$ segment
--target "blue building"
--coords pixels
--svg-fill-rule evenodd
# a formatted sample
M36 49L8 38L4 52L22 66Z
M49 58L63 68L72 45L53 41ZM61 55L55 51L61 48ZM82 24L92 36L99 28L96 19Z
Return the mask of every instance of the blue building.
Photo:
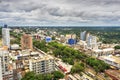
M52 40L52 38L50 37L46 37L45 40L47 42L51 42Z
M76 44L76 39L69 39L68 41L68 45L69 44L71 45Z

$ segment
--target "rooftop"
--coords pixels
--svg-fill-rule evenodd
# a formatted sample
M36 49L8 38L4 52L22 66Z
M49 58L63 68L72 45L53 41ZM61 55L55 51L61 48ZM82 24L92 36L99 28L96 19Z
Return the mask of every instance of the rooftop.
M120 57L116 56L111 56L113 55L109 56L101 56L100 59L102 60L106 59L104 60L107 60L118 63L119 65L120 63Z
M113 80L120 80L120 71L116 70L106 70L105 73L109 75L109 76L113 78Z
M45 60L55 59L53 57L49 55L45 55L44 57L36 56L38 57L31 57L31 59L29 59L33 62L37 62Z

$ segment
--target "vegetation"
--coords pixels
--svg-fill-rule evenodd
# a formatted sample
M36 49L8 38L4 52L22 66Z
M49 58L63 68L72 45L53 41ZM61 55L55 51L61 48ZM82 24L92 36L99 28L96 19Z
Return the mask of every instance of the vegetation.
M120 45L118 45L113 48L117 49L120 49Z
M103 61L93 58L87 58L86 61L87 64L94 68L96 72L105 72L103 71L110 68L110 66Z
M55 40L55 36L54 37L53 35L52 40Z
M34 46L39 49L45 52L48 52L48 47L47 49L46 42L44 41L40 41L42 42L35 40L34 39L33 44Z
M71 71L71 73L79 73L85 70L85 65L82 63L75 63L72 68Z
M11 42L9 43L14 44L20 44L20 42L22 34L19 33L19 34L15 32L12 31L11 30L10 35L14 37L16 39L11 40Z
M36 47L40 49L45 51L49 49L50 47L53 51L53 55L56 57L58 57L62 59L64 61L62 62L68 63L72 65L73 65L71 73L75 73L75 72L77 73L78 71L78 73L82 71L84 71L85 67L83 63L85 63L94 68L96 72L103 72L104 70L109 68L109 65L108 65L102 61L98 60L97 59L86 56L85 54L77 50L74 50L74 49L63 45L57 42L51 42L47 44L49 45L46 45L44 41L39 42L41 41L35 41L34 44ZM76 63L77 62L79 63Z
M119 37L120 33L120 27L109 27L109 30L108 27L98 27L100 26L94 27L75 27L75 25L73 29L73 27L63 28L65 27L61 28L57 28L57 31L61 34L65 34L63 35L68 34L75 33L77 35L77 39L80 39L80 32L85 31L87 31L93 35L97 36L99 38L99 42L100 41L106 44L120 43L120 35Z
M52 42L48 44L54 48L53 53L55 56L61 58L63 61L72 65L74 65L74 61L77 60L77 61L82 60L83 61L88 57L86 55L79 51L75 50L72 48L65 46L64 46L61 44L56 42Z
M53 74L54 80L57 80L64 77L64 76L61 72L57 71L54 71Z
M45 74L35 74L34 72L30 72L26 73L22 79L20 80L57 80L64 77L64 76L61 72L57 71L54 71L54 72L50 74L51 73Z

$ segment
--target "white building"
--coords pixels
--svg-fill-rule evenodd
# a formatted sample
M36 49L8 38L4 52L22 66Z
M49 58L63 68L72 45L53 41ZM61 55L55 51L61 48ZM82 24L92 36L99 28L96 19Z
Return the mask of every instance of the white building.
M8 28L2 28L2 38L3 46L8 46L6 47L10 48L10 29Z
M19 45L17 44L13 44L12 46L11 44L11 49L12 49L14 50L19 49Z
M80 39L84 41L85 41L86 35L86 31L82 32L80 34Z
M75 77L70 74L68 75L66 80L77 80Z
M106 48L104 49L95 49L91 50L94 52L92 52L92 56L96 57L103 56L108 56L114 54L114 48Z
M61 71L65 74L70 73L72 66L72 65L67 64L63 62L61 61L62 60L58 61L55 63Z
M80 40L78 44L85 50L87 49L87 45L86 41Z
M120 57L114 56L100 56L99 59L104 61L106 63L113 66L118 67L116 68L120 69Z
M0 75L2 73L2 80L13 80L13 69L12 68L11 62L9 57L9 52L8 51L0 50L0 59L1 61L0 61L0 64L1 64L0 67L3 70L0 70ZM1 77L1 76L0 76ZM1 78L0 79L1 79Z
M47 55L43 57L34 57L29 60L29 67L30 71L34 71L34 72L39 74L50 73L54 71L55 71L55 65L54 58L48 55Z
M95 36L90 35L87 39L87 43L88 49L98 49L97 41L97 37Z
M0 80L3 80L2 73L2 69L1 58L0 59Z

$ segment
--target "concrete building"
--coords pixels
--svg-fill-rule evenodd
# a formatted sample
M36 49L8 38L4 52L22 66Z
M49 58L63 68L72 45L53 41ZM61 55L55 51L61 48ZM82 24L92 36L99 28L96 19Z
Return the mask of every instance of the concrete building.
M67 34L65 38L66 40L66 42L67 44L69 39L74 39L75 41L76 37L76 34Z
M60 42L65 42L65 36L64 35L60 35Z
M80 39L83 41L87 40L86 39L86 33L88 32L85 31L83 32L81 32L80 35Z
M10 29L6 27L8 26L6 24L2 29L2 40L3 46L8 46L6 47L10 48Z
M0 59L0 80L3 80L2 73L2 68L1 57Z
M90 35L87 39L86 43L87 41L87 45L88 49L98 49L97 41L97 37L95 36Z
M80 40L78 44L81 46L79 47L82 47L85 51L87 48L87 43L85 41L81 40Z
M120 80L120 72L117 70L106 70L105 73L113 79L111 80Z
M69 74L66 79L67 80L77 80L75 77L70 74Z
M104 49L95 49L91 50L94 52L92 52L92 56L96 57L103 56L108 56L114 54L114 50L115 52L114 48L106 48Z
M13 44L12 46L11 44L11 49L14 50L15 50L19 49L19 45L17 44Z
M111 65L119 69L120 69L120 57L114 56L101 56L97 59L99 59L110 65Z
M0 63L1 64L0 67L2 70L0 70L0 74L2 73L2 80L15 80L13 79L13 69L12 69L12 64L11 64L12 62L10 61L10 58L9 58L9 52L8 51L0 50L0 59L1 60ZM1 77L1 74L0 77ZM1 78L0 79L1 79Z
M29 34L23 34L23 36L21 38L21 47L23 50L27 49L31 49L32 51L33 47L32 38Z
M34 71L34 72L39 74L50 73L54 71L55 71L55 67L54 58L48 55L47 55L43 57L34 57L29 60L29 67L30 71Z
M60 60L61 61L56 61L56 63L55 63L58 68L65 74L70 73L72 66L72 65L67 64L63 62Z

